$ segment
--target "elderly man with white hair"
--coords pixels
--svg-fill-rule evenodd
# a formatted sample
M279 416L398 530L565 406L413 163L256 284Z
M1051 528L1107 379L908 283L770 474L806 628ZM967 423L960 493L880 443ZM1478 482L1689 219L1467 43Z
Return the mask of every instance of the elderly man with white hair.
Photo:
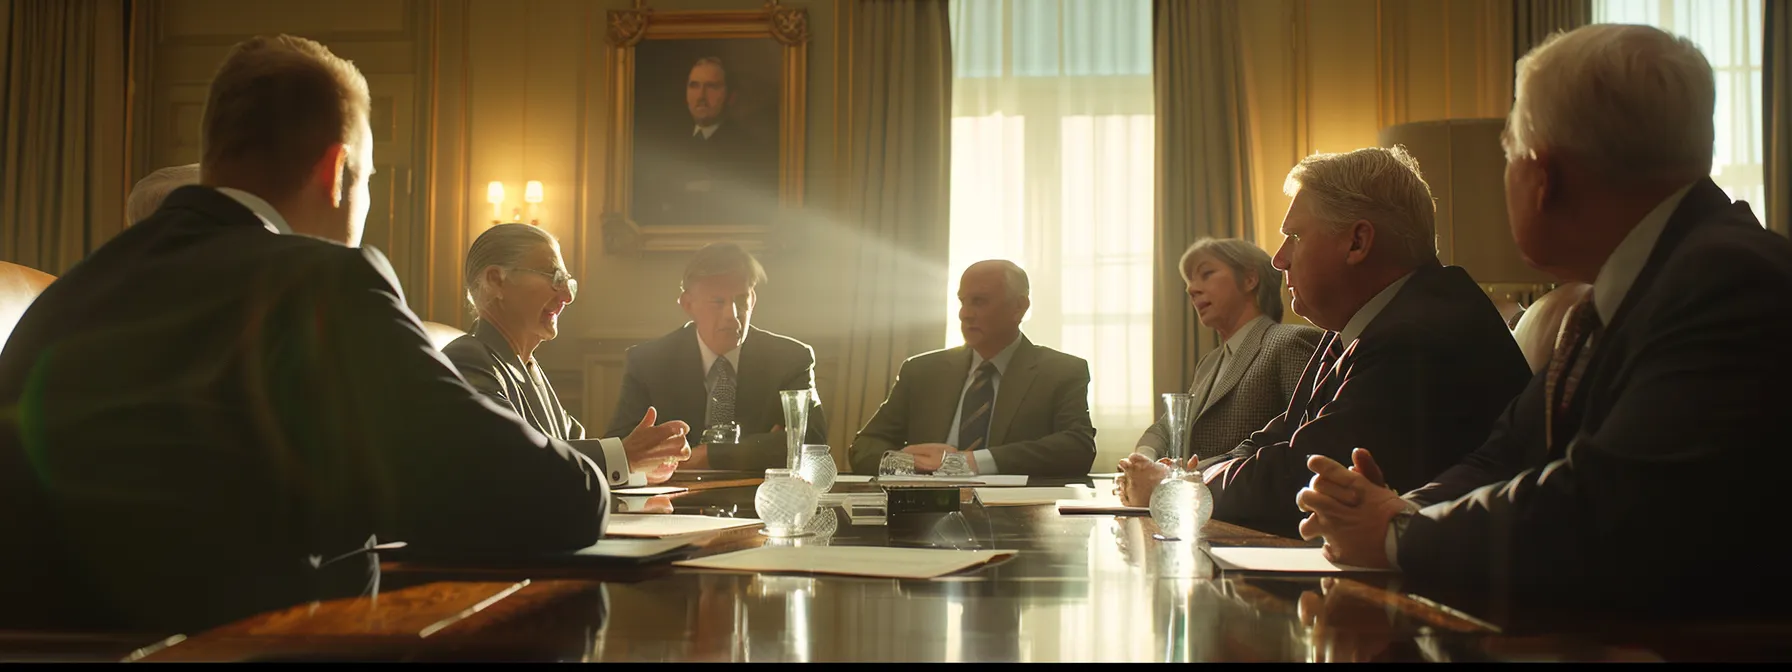
M1309 480L1306 457L1325 454L1344 461L1355 447L1372 447L1385 457L1389 481L1407 487L1421 486L1481 443L1504 405L1521 390L1531 371L1492 302L1462 268L1440 265L1434 244L1435 206L1415 160L1398 146L1307 157L1290 172L1284 189L1293 197L1281 228L1285 238L1272 263L1286 274L1294 311L1325 330L1284 412L1231 451L1199 463L1215 495L1213 518L1271 533L1295 537L1302 515L1292 499ZM1121 493L1131 503L1144 504L1149 487Z
M1566 281L1591 282L1593 291L1570 311L1549 364L1511 405L1482 447L1429 484L1400 497L1380 478L1379 451L1357 450L1352 469L1331 458L1312 458L1312 485L1297 495L1305 538L1322 538L1334 562L1371 567L1394 567L1435 591L1470 587L1495 604L1523 606L1541 599L1632 610L1662 607L1678 610L1743 594L1704 585L1711 570L1747 576L1781 568L1784 559L1760 546L1792 460L1785 448L1783 416L1792 405L1792 357L1792 242L1763 230L1746 203L1733 202L1712 181L1714 83L1710 64L1691 42L1647 26L1595 25L1551 37L1518 63L1517 95L1505 132L1507 209L1516 242L1529 263ZM1749 592L1747 601L1776 608L1782 603ZM1670 532L1696 534L1696 540L1664 538Z

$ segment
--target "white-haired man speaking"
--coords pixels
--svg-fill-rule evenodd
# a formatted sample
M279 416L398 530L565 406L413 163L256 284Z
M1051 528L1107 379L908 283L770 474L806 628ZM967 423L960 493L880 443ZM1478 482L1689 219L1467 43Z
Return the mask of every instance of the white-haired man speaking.
M1783 416L1792 404L1792 357L1792 242L1763 230L1746 203L1733 202L1712 181L1714 84L1711 67L1692 42L1647 26L1593 25L1550 38L1518 63L1517 97L1508 119L1506 189L1511 229L1526 261L1566 281L1589 282L1594 290L1569 313L1549 364L1508 408L1484 445L1431 483L1401 497L1383 485L1369 451L1355 450L1353 469L1319 456L1308 461L1316 476L1296 500L1311 515L1300 526L1304 538L1322 538L1335 563L1399 569L1434 592L1461 588L1479 592L1497 606L1559 601L1629 610L1711 604L1744 593L1706 585L1711 569L1746 577L1779 568L1783 560L1759 547L1765 514L1775 510L1792 455L1785 448ZM1750 591L1748 602L1777 606Z

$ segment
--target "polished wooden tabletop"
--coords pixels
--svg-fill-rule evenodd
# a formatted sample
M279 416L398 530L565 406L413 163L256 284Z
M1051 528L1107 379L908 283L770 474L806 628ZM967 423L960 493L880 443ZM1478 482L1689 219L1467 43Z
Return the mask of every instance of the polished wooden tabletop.
M1712 630L1748 645L1673 646L1642 629L1535 633L1492 622L1411 592L1389 575L1322 576L1219 573L1201 547L1206 545L1299 546L1302 542L1211 522L1197 541L1158 541L1149 517L1062 516L1051 506L982 507L966 488L961 511L911 521L837 503L827 508L814 536L780 543L1016 550L1009 560L931 581L711 572L670 567L532 567L525 563L496 568L400 560L386 562L379 596L298 606L189 636L135 644L120 658L168 661L325 660L492 660L812 662L867 661L1405 661L1735 659L1784 658L1791 627L1770 625ZM751 518L755 481L740 474L706 473L681 478L693 491L651 501L616 502L619 508ZM766 538L749 529L714 536L697 553L711 554L766 544ZM871 485L839 485L835 493L877 492Z

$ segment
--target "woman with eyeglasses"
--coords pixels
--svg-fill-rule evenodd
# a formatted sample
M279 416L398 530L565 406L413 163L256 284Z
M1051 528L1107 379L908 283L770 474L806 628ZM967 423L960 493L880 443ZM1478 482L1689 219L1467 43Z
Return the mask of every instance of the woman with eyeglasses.
M468 250L463 270L466 293L476 318L471 332L452 341L441 351L474 389L510 409L542 433L564 441L586 440L585 428L566 412L533 354L539 345L558 336L558 316L576 297L578 285L568 274L556 238L537 226L515 223L495 225L477 237ZM664 481L678 465L675 457L647 474L649 482Z

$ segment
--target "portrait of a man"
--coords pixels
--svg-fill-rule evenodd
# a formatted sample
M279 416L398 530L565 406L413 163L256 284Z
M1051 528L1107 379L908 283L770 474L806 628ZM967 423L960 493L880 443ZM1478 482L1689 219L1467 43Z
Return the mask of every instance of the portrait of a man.
M685 40L645 42L638 47L632 218L642 226L673 225L767 225L777 211L779 166L777 129L778 45L768 40Z

